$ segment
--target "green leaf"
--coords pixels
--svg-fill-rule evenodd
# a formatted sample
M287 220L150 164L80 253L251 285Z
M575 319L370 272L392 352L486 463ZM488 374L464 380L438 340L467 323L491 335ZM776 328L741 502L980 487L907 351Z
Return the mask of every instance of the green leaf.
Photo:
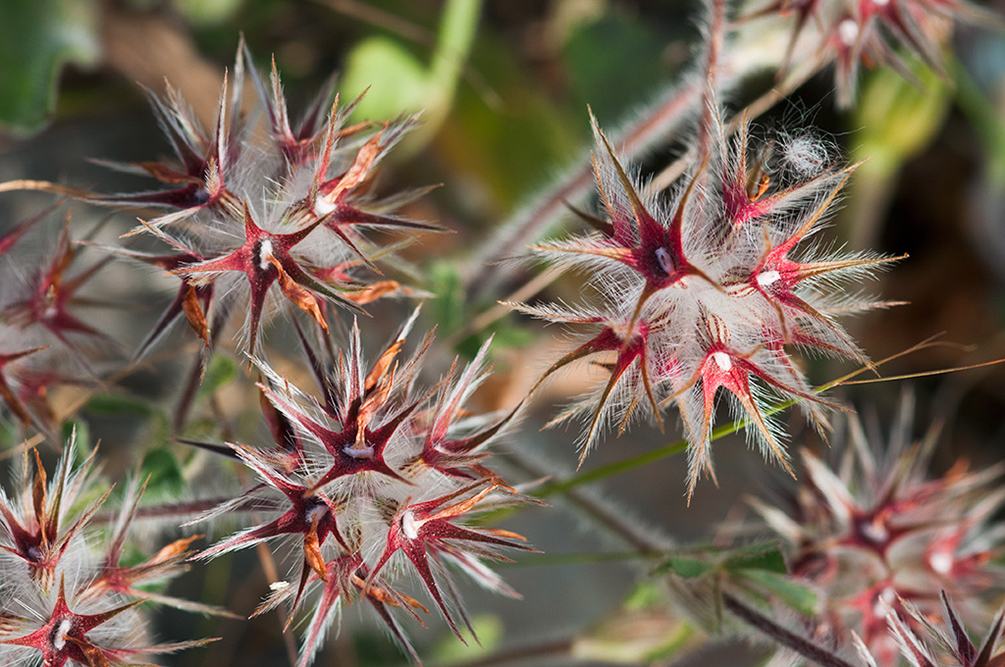
M457 267L453 262L441 261L433 264L429 267L430 284L428 288L434 295L430 309L434 324L438 327L438 337L445 337L460 329L465 324L465 300L462 281L457 271Z
M952 61L952 76L955 82L956 101L960 109L966 116L981 139L988 162L988 174L990 182L1000 189L1005 183L1005 125L1002 121L1001 111L997 105L991 101L963 67L958 62Z
M5 4L0 27L0 123L16 133L30 133L42 128L55 106L59 74L64 64L94 65L100 52L95 23L99 12L94 0L15 0Z
M218 25L233 17L241 8L244 0L176 0L178 8L185 17L194 24L202 26Z
M395 38L376 36L362 41L348 55L340 89L346 96L354 97L367 91L356 112L357 117L375 120L389 120L405 113L423 111L423 124L412 136L421 135L423 141L434 134L446 118L453 102L458 80L474 40L482 4L481 0L447 0L442 14L436 47L429 65L423 63Z
M76 453L77 459L74 463L79 464L83 462L91 452L91 440L89 426L86 421L80 420L66 420L61 426L61 432L63 444L69 443L72 435L76 435Z
M664 602L665 598L663 589L650 580L643 580L636 585L624 602L625 609L629 611L640 611L652 606L655 606Z
M949 112L951 101L947 83L938 75L924 67L915 73L925 89L920 89L889 68L878 68L866 77L852 122L858 129L854 139L853 161L863 161L856 171L846 192L850 204L842 214L844 223L853 227L847 233L851 246L866 247L874 245L898 177L906 162L923 151L936 137Z
M451 635L444 639L437 647L434 653L437 663L467 662L477 658L491 655L501 642L504 635L504 626L498 617L491 615L477 615L472 620L472 625L477 636L477 642L465 631L466 639Z
M7 421L5 422L0 422L0 451L5 451L15 446L22 439L19 426L15 425L14 421Z
M168 448L160 447L149 451L143 459L140 470L141 479L149 476L149 481L147 487L147 495L153 496L162 495L176 497L185 490L186 484L180 464L175 455Z
M784 575L788 572L781 552L773 543L771 545L757 545L753 547L737 550L727 557L724 563L725 569L729 571L750 570L759 570Z
M481 10L482 0L448 0L441 18L437 47L431 65L430 83L445 105L449 103L475 37Z
M855 155L865 159L879 159L899 167L907 160L924 150L932 141L943 124L951 103L949 86L941 76L926 68L916 68L915 75L922 86L906 80L891 68L880 68L870 72L863 84L859 102L855 109L854 123L859 129L855 135L859 144Z
M238 369L234 361L224 355L215 355L210 361L201 385L198 392L198 397L201 398L211 395L218 389L232 380L238 375Z
M527 329L514 325L512 318L504 318L499 320L485 332L493 335L493 348L498 354L499 350L511 348L529 348L538 340L534 333Z
M694 558L684 557L673 557L668 560L660 569L664 571L668 569L680 576L687 578L694 578L702 576L714 569L714 564Z
M382 35L364 40L356 46L348 56L340 89L351 99L367 91L357 110L358 117L379 120L391 119L406 111L414 112L423 109L427 92L428 73L416 57L397 41Z
M136 397L122 394L98 394L89 400L84 408L94 416L111 417L151 417L156 411L148 402Z
M812 590L801 584L795 582L784 575L764 570L751 569L743 571L741 576L745 579L757 584L768 594L776 598L784 604L805 615L814 615L818 613L818 600L816 595Z
M664 59L660 56L666 49L666 36L656 33L652 27L635 18L616 12L602 14L596 21L581 26L571 34L564 45L564 55L568 68L569 84L577 107L582 108L588 103L602 125L618 122L628 110L646 101L653 95L653 82L663 81L672 73L663 65ZM603 44L605 48L597 48L597 44Z

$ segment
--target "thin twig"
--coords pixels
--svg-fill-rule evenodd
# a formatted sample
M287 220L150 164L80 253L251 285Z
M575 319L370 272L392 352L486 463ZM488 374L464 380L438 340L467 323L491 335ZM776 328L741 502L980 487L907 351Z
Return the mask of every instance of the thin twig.
M334 11L396 34L401 37L431 49L435 49L437 38L436 33L401 17L358 0L313 0ZM502 97L487 81L483 75L469 63L465 62L462 69L464 79L491 109L495 110L503 105Z
M0 183L0 192L17 191L26 191L47 192L86 201L93 200L96 195L86 190L47 181L23 179L18 179Z
M449 345L453 345L471 335L476 334L484 330L513 311L512 307L506 303L522 302L531 298L549 286L566 271L560 268L551 268L533 278L515 291L508 297L474 318L469 324L453 334L445 341Z
M336 12L341 14L389 31L414 42L432 48L436 42L436 37L435 33L422 27L395 14L356 0L315 0L320 4L324 5Z
M805 658L825 667L855 667L855 666L836 655L787 629L768 617L762 614L728 592L722 592L722 598L725 608L738 618L753 628L770 637L779 643L795 651Z
M718 113L717 109L718 101L718 77L720 54L722 50L726 29L725 10L726 0L716 0L709 5L709 34L705 70L707 74L706 85L703 98L704 102L699 125L697 145L698 151L698 162L703 163L711 153L711 143L713 119Z
M0 452L0 461L30 450L45 440L45 434L35 434L32 438L24 440L24 441L15 447Z

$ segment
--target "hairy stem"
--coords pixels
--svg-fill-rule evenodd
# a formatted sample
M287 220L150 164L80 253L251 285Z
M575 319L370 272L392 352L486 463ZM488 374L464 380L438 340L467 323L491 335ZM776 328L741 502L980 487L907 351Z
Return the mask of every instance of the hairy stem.
M795 651L805 658L825 667L854 667L851 663L785 628L728 592L722 592L723 605L736 617L754 629L766 635L781 644Z
M665 550L665 545L660 544L641 533L633 526L619 515L617 511L592 498L570 488L561 489L567 501L585 513L598 525L619 538L642 556L652 556L660 554ZM533 476L538 477L546 473L534 463L512 453L506 457L510 464Z
M580 205L590 194L593 182L592 165L588 151L583 151L570 171L550 188L503 224L502 230L474 258L474 269L469 271L468 290L472 301L477 301L494 292L513 269L493 262L521 254L525 246L543 236L565 213L567 204ZM637 155L667 136L679 131L689 113L701 98L705 83L704 74L700 72L685 78L681 84L671 89L654 107L652 113L644 115L620 132L612 133L612 143L626 154Z
M138 508L135 515L137 518L150 519L185 518L206 512L224 503L232 501L232 497L218 497L171 504L152 505ZM95 514L91 523L114 523L118 518L118 511L114 512L103 512ZM257 509L249 502L246 507L237 507L231 511L253 511Z

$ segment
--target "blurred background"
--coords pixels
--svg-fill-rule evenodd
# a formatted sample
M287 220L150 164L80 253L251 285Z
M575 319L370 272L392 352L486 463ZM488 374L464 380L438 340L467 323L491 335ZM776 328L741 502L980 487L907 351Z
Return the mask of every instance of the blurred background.
M423 125L392 153L381 178L387 192L442 183L406 211L413 218L438 222L452 233L422 236L402 253L416 268L418 288L431 294L422 318L437 329L443 355L470 355L484 338L494 333L495 375L476 399L485 410L513 407L565 345L565 333L513 315L471 323L533 278L535 267L516 268L494 294L468 298L474 258L506 219L583 156L590 141L587 104L604 127L616 127L660 95L688 67L698 35L698 4L683 0L303 0L2 0L0 9L0 180L39 179L106 193L152 188L152 181L107 169L95 160L130 162L160 159L170 153L145 96L162 94L167 80L211 128L223 79L242 35L263 72L273 57L295 117L334 72L342 101L366 92L355 117L385 120L422 109ZM881 365L883 376L923 373L1005 359L1005 35L963 25L955 35L956 53L943 77L922 72L914 85L883 69L865 73L856 110L835 111L830 73L821 74L755 122L767 134L808 132L840 146L849 161L870 158L853 176L825 243L908 256L868 289L899 305L865 314L847 325L872 360L886 359L939 334L938 343ZM633 633L672 638L676 627L622 539L599 525L604 514L685 543L711 540L719 523L743 520L742 495L784 482L784 472L767 466L735 435L714 445L720 488L703 482L689 508L683 504L685 457L677 456L608 479L575 498L553 497L553 508L530 508L505 522L545 554L524 556L499 571L525 598L518 602L463 590L483 643L464 647L434 618L430 630L407 628L429 664L475 664L483 656L529 650L528 664L652 663ZM991 366L909 381L918 401L917 434L938 420L945 423L935 474L964 458L982 466L1002 459L1005 446L1005 369ZM252 621L220 621L167 611L157 621L164 641L215 634L221 642L164 659L165 665L287 665L279 621L269 614ZM565 374L539 394L501 460L518 482L575 470L574 430L538 431L560 406L595 381L587 370ZM110 270L93 289L130 302L108 316L108 331L130 352L156 317L174 293L170 283L126 266ZM248 615L268 589L256 553L246 552L196 568L174 590ZM113 457L105 467L113 478L138 464L154 446L170 451L166 429L150 429L150 412L84 409L82 416ZM342 631L315 665L396 665L402 658L367 615L348 609ZM584 463L584 471L643 453L678 438L673 421L666 435L645 425L604 443ZM119 384L123 392L167 407L178 391L186 362L135 372ZM888 423L906 381L843 387L835 394L879 423ZM35 193L0 194L0 230L36 213L56 198ZM375 306L373 327L389 335L408 304ZM686 137L644 156L645 170L659 171L678 154ZM808 359L810 381L820 384L856 369ZM782 417L794 443L822 447L796 414ZM574 300L579 288L573 276L544 287L546 298ZM86 230L105 214L74 203L74 229ZM723 100L735 112L766 81L751 82ZM125 214L102 233L112 240L135 223ZM551 233L574 227L566 218Z

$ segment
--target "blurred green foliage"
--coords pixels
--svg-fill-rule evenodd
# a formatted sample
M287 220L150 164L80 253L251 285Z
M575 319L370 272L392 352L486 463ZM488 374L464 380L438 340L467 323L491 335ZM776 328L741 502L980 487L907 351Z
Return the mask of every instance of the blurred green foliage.
M71 62L83 66L94 65L98 59L100 50L97 33L97 3L90 0L14 0L5 4L0 22L0 124L19 134L34 132L43 127L55 105L59 75L64 65Z
M818 607L818 600L813 590L789 577L782 553L773 542L726 550L711 548L675 555L669 558L657 570L671 572L684 579L713 578L727 578L734 585L741 586L750 592L762 595L767 599L775 599L803 614L816 614Z

